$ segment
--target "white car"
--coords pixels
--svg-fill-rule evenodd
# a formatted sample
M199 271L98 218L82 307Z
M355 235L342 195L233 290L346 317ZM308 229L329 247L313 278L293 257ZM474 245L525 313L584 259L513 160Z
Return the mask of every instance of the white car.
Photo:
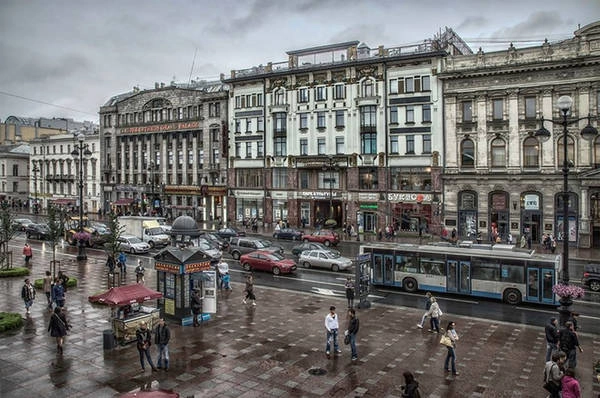
M343 257L328 250L306 250L301 253L299 257L298 264L306 268L316 267L329 269L335 272L349 270L352 266L352 260L349 258Z
M139 253L148 253L150 250L150 246L148 243L144 242L139 238L133 235L121 235L118 240L119 246L119 250L120 250L134 254Z

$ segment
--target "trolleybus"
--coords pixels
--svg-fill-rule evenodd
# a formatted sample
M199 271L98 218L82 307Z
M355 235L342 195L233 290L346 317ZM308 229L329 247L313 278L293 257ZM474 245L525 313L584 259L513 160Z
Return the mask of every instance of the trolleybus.
M360 253L371 254L372 285L400 287L409 292L422 290L492 298L502 300L513 305L523 302L547 304L556 304L556 298L551 290L559 276L562 264L560 255L541 254L526 250L518 249L511 245L491 245L462 242L455 246L448 243L440 243L423 245L376 242L361 245Z

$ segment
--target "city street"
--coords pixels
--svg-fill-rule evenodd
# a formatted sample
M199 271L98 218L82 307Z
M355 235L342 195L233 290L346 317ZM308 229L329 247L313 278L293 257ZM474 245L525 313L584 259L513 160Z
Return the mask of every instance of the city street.
M420 381L422 395L428 397L545 397L541 381L546 346L542 324L555 313L547 307L522 306L514 307L495 302L442 296L439 301L444 311L442 326L452 319L461 338L457 348L458 377L444 373L443 366L446 350L440 345L438 336L416 328L424 304L421 295L398 291L378 290L370 297L373 307L356 311L362 324L357 339L359 360L351 363L349 349L341 343L343 353L328 360L324 354L324 319L330 305L335 305L344 321L346 301L342 293L346 274L300 269L296 276L278 277L256 272L257 307L242 305L241 268L229 258L233 276L233 291L218 293L218 313L199 328L172 325L171 370L140 373L138 354L134 344L104 352L101 333L109 327L109 308L90 304L86 297L105 290L107 285L105 258L101 250L88 250L88 262L76 263L76 247L59 248L62 269L69 275L78 278L79 285L67 293L67 312L73 328L66 340L64 356L57 357L54 340L46 331L50 314L45 308L45 299L41 291L22 330L0 336L0 395L10 397L50 396L88 397L109 397L141 389L172 389L185 397L252 397L267 396L338 397L397 397L401 395L402 371L412 370ZM582 310L579 301L576 305L580 312L580 341L583 348L577 369L585 397L596 397L600 391L600 384L592 378L592 364L600 358L600 340L596 303ZM2 311L25 313L20 294L22 278L0 279ZM48 265L52 253L44 243L33 241L32 279L41 278ZM150 256L141 256L146 267L146 284L152 288L156 281ZM10 247L18 254L25 240L20 235ZM128 262L131 268L138 256L129 256ZM129 282L133 282L133 273L128 274Z

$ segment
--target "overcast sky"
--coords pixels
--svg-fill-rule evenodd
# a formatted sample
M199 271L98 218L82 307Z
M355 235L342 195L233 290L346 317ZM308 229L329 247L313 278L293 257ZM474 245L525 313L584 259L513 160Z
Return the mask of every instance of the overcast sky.
M486 51L505 49L511 40L519 47L534 45L523 41L548 39L552 41L569 38L578 27L600 20L600 0L493 0L415 1L393 0L370 1L338 0L141 0L135 1L113 0L0 0L0 118L3 122L8 116L47 117L67 117L98 122L98 108L114 95L130 91L135 84L143 88L154 88L154 82L187 82L190 77L216 81L220 74L257 65L287 60L286 51L358 39L372 47L380 45L387 47L419 42L432 36L446 26L451 27L476 51L480 46ZM492 43L501 40L500 46Z

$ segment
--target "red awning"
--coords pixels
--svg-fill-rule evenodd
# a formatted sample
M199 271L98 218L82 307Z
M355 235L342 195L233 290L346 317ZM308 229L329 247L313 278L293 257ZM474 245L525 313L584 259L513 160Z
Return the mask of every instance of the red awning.
M134 284L118 287L114 287L107 291L98 295L88 297L90 302L97 303L120 306L135 303L140 303L147 300L157 299L162 297L162 293L153 290L141 284Z
M130 205L135 200L132 198L121 198L114 202L113 205Z

